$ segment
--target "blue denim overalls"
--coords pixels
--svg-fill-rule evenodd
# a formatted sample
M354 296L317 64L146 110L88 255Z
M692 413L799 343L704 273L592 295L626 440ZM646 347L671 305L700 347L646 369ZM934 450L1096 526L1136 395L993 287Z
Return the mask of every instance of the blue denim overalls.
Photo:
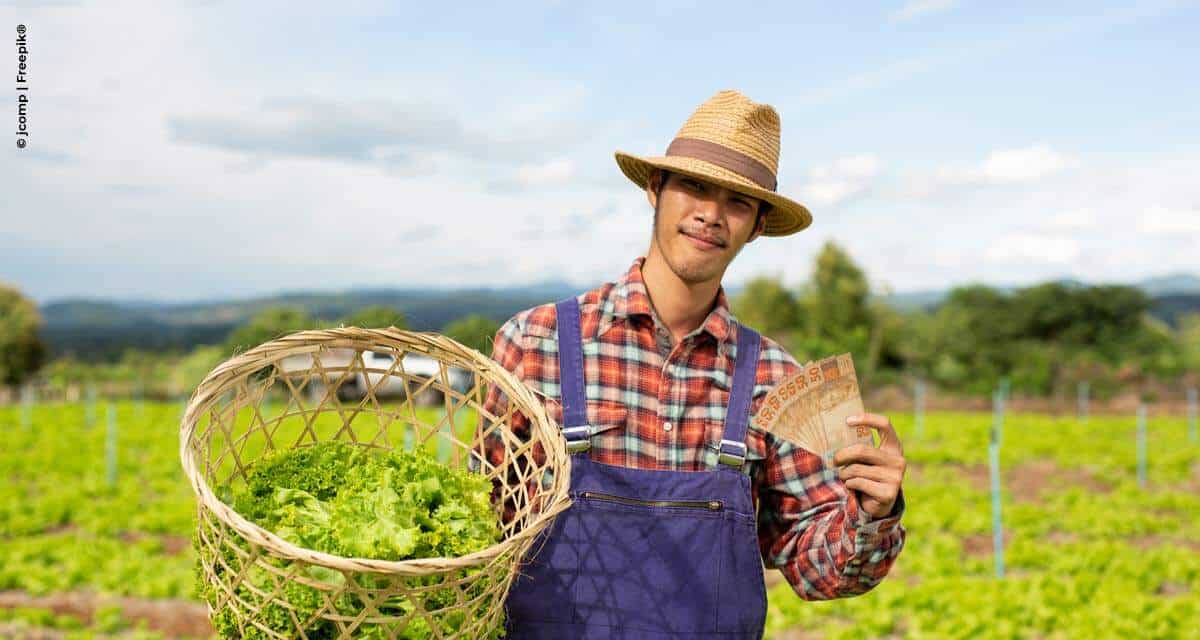
M720 444L718 470L696 472L636 469L590 461L587 451L592 430L587 421L578 301L573 296L557 303L563 432L572 455L570 491L573 502L534 543L532 556L515 579L507 599L508 639L688 638L757 639L762 637L766 608L765 590L749 478L740 470L746 454L745 440L761 336L739 324L735 374Z

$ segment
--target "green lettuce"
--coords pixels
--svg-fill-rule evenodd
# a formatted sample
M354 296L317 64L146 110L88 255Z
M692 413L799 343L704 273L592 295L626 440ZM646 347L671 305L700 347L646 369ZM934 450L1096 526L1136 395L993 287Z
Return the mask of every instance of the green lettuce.
M269 454L250 468L244 485L218 487L218 495L246 518L298 546L341 556L390 560L436 557L457 557L485 549L501 539L500 521L490 501L491 483L482 476L446 466L424 451L391 452L334 442ZM260 624L280 633L296 634L293 613L303 622L324 605L320 590L294 581L281 590L290 608L271 603L263 604ZM385 585L384 578L368 574L348 575L311 565L303 571L306 579L337 586L352 578L365 589ZM240 636L230 611L214 612L214 625L222 637L270 637L256 628ZM434 611L457 601L453 589L429 591L425 597L425 610ZM247 573L248 582L257 590L270 593L273 576L256 566ZM401 637L410 638L434 638L434 633L422 619L414 618ZM335 628L326 621L310 622L304 632L310 638L336 637ZM398 616L412 610L412 604L398 597L379 604L382 612ZM442 616L442 635L455 631L464 623L463 615ZM354 615L359 605L348 595L334 603L339 612ZM244 585L238 587L238 595L249 603L262 599ZM381 631L361 628L358 637L386 637ZM216 605L216 591L202 584L199 589ZM436 585L436 579L422 577L413 584ZM502 628L496 628L487 637L498 637ZM287 562L270 560L285 570ZM484 592L486 584L473 591Z

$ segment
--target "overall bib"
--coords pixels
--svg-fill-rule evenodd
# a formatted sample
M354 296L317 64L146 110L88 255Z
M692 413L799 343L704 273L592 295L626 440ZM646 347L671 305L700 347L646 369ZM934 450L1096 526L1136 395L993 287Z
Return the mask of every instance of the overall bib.
M588 459L591 430L587 420L578 300L571 297L557 303L563 433L572 455L570 492L573 502L533 544L534 553L514 580L506 602L509 639L703 638L758 639L762 636L766 610L766 599L749 478L740 470L746 454L745 440L761 336L739 324L736 366L721 442L718 469L710 471L645 470L599 463Z

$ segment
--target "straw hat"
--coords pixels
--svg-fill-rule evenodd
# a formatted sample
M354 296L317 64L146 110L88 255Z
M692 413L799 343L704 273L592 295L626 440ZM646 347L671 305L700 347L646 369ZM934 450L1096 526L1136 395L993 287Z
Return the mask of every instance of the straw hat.
M652 169L659 168L692 176L770 203L774 206L767 215L764 236L784 236L801 231L812 223L812 215L805 206L776 193L780 137L780 117L771 105L754 102L738 91L723 89L697 108L678 132L663 156L640 157L619 150L615 152L615 159L622 172L639 187L645 189Z

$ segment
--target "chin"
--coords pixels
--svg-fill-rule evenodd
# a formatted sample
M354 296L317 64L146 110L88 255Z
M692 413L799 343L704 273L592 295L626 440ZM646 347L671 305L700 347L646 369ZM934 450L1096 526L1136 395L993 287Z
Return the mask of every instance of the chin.
M678 252L668 262L679 278L686 282L696 284L710 281L721 276L727 264L722 255L714 255L706 256L695 253L688 240L683 238L684 242L689 242L689 246L685 246Z
M665 263L680 280L689 284L698 284L712 281L721 277L729 262L728 247L712 252L699 252L692 244L690 239L677 229L667 227L660 229L656 239L657 248Z

